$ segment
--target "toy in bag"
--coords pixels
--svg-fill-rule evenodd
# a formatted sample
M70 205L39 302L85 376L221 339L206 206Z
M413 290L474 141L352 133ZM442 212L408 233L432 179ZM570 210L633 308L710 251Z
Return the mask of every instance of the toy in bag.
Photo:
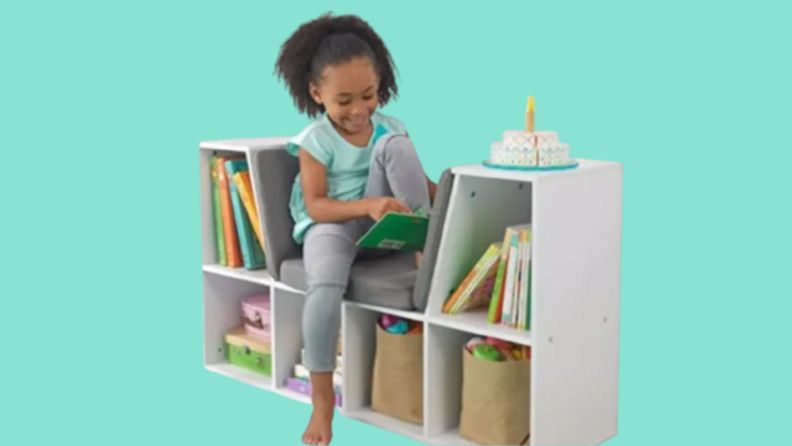
M382 315L376 324L376 352L372 383L372 410L402 421L423 425L423 324L391 315Z
M478 337L473 337L466 345L466 350L476 358L488 361L530 360L530 347L518 345L499 339L491 337L484 338Z
M463 348L463 379L460 436L476 443L486 445L524 445L530 435L531 360L530 347L517 345L500 339L488 338L472 338Z

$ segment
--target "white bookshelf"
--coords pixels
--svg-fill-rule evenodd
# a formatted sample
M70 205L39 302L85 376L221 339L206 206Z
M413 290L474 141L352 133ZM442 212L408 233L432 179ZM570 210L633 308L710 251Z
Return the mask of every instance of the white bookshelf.
M532 346L532 395L530 424L532 445L599 444L617 435L622 201L622 165L617 163L583 160L575 170L535 173L489 169L478 165L454 168L455 179L427 307L424 313L401 311L345 301L342 313L342 332L344 359L343 405L340 414L432 445L474 445L459 436L463 344L473 336L492 336ZM215 250L209 160L213 152L248 154L284 143L284 137L203 142L200 146L200 180L202 210L205 368L213 372L307 403L309 399L285 389L285 383L300 355L303 294L275 280L265 272L219 266ZM462 279L491 242L501 241L506 226L529 222L533 224L531 332L487 324L484 311L446 316L440 310L449 291ZM422 426L405 423L371 411L370 402L376 319L379 313L395 314L424 323L424 421ZM241 298L266 288L272 295L272 327L273 375L271 379L226 364L222 345L225 332L239 324ZM254 170L251 176L264 175Z

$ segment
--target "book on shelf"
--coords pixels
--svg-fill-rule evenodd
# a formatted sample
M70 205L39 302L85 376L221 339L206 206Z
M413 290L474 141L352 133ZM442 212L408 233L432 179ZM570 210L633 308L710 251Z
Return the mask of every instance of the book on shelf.
M252 188L249 170L244 170L233 175L233 181L248 215L251 225L261 247L265 249L266 247L261 224Z
M502 243L492 243L448 300L443 308L443 312L449 314L456 314L475 309L487 305L490 299L496 276L498 263L502 249Z
M266 266L265 257L262 246L254 232L251 222L250 214L243 203L237 183L232 180L229 183L235 225L237 230L237 235L242 256L242 264L247 270L259 269ZM231 178L248 171L248 165L245 159L227 160L225 164L227 176Z
M493 297L490 310L490 323L497 323L514 328L527 330L530 325L530 272L531 267L530 248L531 225L520 225L507 228L504 240L507 240L508 252L500 259L505 271L504 281L500 286L493 289Z
M502 325L521 330L530 330L531 288L531 224L524 224L507 227L502 242L492 243L445 303L442 311L447 314L456 314L478 308L483 306L487 307L486 316L489 323Z
M210 159L210 167L215 245L217 249L217 260L221 265L233 268L243 267L250 270L266 268L266 257L264 249L264 239L257 207L253 194L248 163L244 155L223 156L215 154Z
M241 267L242 263L241 252L233 210L230 181L226 170L226 162L230 160L244 159L239 156L225 157L227 156L217 156L215 159L218 177L218 182L220 197L220 208L222 221L224 242L226 254L226 266L231 267Z
M221 208L221 195L220 191L216 156L212 156L210 163L210 170L212 190L212 196L213 216L215 232L215 244L218 255L219 263L224 266L228 264L227 259L222 215Z

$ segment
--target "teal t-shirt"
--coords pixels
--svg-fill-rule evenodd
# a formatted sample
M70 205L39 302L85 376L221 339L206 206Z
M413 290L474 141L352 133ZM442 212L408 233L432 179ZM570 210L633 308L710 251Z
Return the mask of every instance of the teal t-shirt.
M315 120L300 133L287 143L286 148L292 155L298 156L300 148L304 149L325 166L327 174L327 188L328 198L343 201L353 201L363 198L368 179L372 149L380 137L389 133L406 134L405 126L397 119L375 112L371 118L374 130L368 144L365 148L356 147L347 142L336 130L326 115ZM297 243L302 244L307 231L314 223L308 214L305 206L301 184L301 175L298 174L293 184L290 205L291 214L295 223L293 237Z

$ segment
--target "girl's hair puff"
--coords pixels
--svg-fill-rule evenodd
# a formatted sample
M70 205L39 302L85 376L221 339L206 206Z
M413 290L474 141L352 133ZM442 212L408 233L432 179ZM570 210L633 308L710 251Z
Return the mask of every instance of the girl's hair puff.
M312 118L326 111L324 106L315 102L310 94L310 83L318 85L325 67L349 61L358 57L369 57L379 77L378 101L382 105L387 104L390 99L398 96L398 90L394 73L396 69L389 51L380 37L364 20L354 15L333 16L329 12L317 18L301 25L282 45L275 66L275 71L278 77L283 79L297 109Z

